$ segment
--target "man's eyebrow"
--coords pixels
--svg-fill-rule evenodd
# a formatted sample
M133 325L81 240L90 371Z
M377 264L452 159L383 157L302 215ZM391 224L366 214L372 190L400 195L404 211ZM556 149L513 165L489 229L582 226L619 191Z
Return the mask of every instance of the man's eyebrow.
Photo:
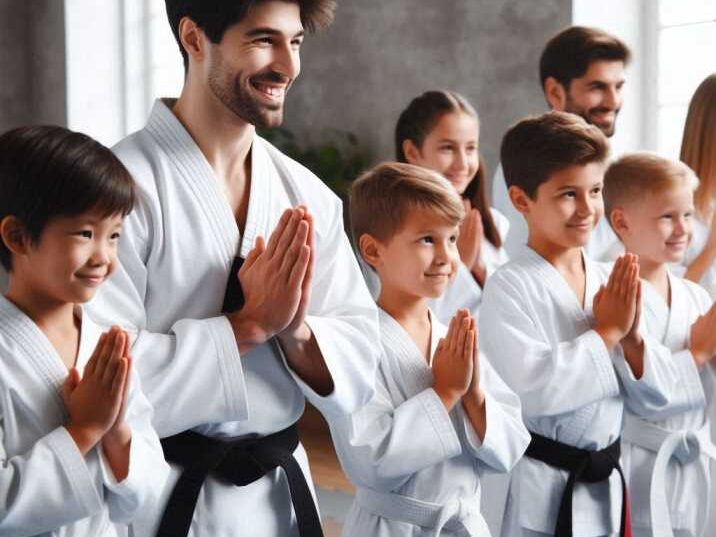
M245 35L249 38L253 38L259 36L267 35L276 36L282 36L283 32L271 27L259 27L249 30ZM303 37L305 34L305 30L301 30L292 37Z

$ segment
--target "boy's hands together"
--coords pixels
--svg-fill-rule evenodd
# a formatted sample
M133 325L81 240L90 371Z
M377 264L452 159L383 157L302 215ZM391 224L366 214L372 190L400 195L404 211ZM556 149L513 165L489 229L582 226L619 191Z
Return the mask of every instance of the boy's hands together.
M609 351L628 335L631 339L638 338L638 320L640 287L638 258L632 254L625 254L616 260L606 286L602 286L593 298L593 310L595 318L595 331L601 336Z
M114 427L122 429L123 419L121 415L126 393L130 363L126 355L127 334L122 330L114 326L109 332L102 334L96 347L84 370L82 378L74 367L63 385L62 396L69 415L69 420L66 428L75 441L81 452L85 454L97 444L107 432Z
M696 364L699 367L712 360L716 354L716 304L713 304L707 313L701 316L692 324L690 334L690 344L689 348Z
M432 363L432 368L434 379L434 390L440 398L449 412L468 390L475 380L474 364L475 358L476 333L473 320L467 310L459 310L450 323L447 335L439 341ZM479 385L479 372L477 381Z

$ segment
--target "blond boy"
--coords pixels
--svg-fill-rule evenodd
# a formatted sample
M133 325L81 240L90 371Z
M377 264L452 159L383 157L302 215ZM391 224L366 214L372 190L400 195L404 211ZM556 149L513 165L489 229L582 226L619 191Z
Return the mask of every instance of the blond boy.
M474 322L467 310L458 311L448 328L440 324L426 304L444 292L460 261L457 246L458 226L464 215L463 204L451 184L433 171L406 164L388 163L369 171L354 183L351 195L352 230L362 258L376 272L382 284L378 299L382 352L376 383L376 395L366 407L344 420L332 423L333 437L344 469L357 486L357 496L345 523L343 536L412 536L427 530L436 535L490 535L480 511L480 477L484 472L508 472L524 451L529 438L520 418L519 401L495 373L487 359L478 351Z
M681 375L679 389L671 406L647 420L626 412L623 439L624 466L633 498L632 509L635 536L701 536L709 508L709 457L716 457L716 450L710 440L706 406L713 398L714 384L711 358L716 354L716 311L707 292L697 284L669 273L668 264L681 262L691 239L694 210L693 194L699 182L688 166L649 153L637 153L622 157L611 165L605 175L605 204L610 223L627 250L639 256L640 275L643 282L643 328L672 351L671 359Z

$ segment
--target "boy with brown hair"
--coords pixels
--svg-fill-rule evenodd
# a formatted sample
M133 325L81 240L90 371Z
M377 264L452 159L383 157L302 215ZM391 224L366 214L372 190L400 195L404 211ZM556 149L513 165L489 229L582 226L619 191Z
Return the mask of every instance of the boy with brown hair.
M344 526L343 536L407 537L429 529L433 535L490 535L479 509L481 492L480 477L486 472L508 472L522 454L529 439L520 417L519 400L499 378L484 355L478 351L474 322L467 310L459 310L447 328L438 321L428 308L428 300L439 297L445 290L460 260L457 248L458 227L464 215L463 203L451 183L435 172L410 164L385 163L362 175L353 185L351 195L352 230L360 255L380 277L379 318L383 353L376 380L376 396L362 409L345 419L332 421L332 435L344 470L359 489Z
M589 123L596 126L609 138L614 134L617 120L623 101L622 93L625 82L625 70L631 59L631 51L621 39L598 28L581 26L569 26L556 34L546 43L539 60L539 80L547 103L551 110L573 113L580 116ZM510 202L502 168L498 168L493 183L493 205L510 219L510 227L505 246L510 256L526 243L528 232L525 223ZM597 260L614 260L618 252L618 241L607 223L603 222L593 232L587 248L589 255Z
M605 206L610 223L628 252L638 255L643 288L643 325L645 330L672 351L671 359L679 374L678 402L647 420L626 412L623 437L624 466L632 496L634 536L673 536L694 537L702 534L710 506L709 466L716 453L710 438L710 424L706 409L714 394L713 357L716 353L716 310L707 292L697 284L670 273L668 264L682 262L691 237L694 214L694 192L698 185L697 177L685 164L648 153L635 153L623 157L611 164L605 175Z
M603 133L577 116L557 111L523 120L509 130L502 141L501 155L512 203L527 221L529 232L527 247L494 274L486 287L480 325L485 353L502 357L493 364L509 386L521 397L524 420L533 437L529 448L513 474L502 532L503 536L564 535L582 537L614 534L629 535L628 500L619 462L622 417L625 403L638 413L647 414L669 402L669 387L664 384L671 375L661 350L646 342L638 330L640 289L637 257L628 253L617 260L613 267L591 261L582 251L603 212L602 181L609 146Z

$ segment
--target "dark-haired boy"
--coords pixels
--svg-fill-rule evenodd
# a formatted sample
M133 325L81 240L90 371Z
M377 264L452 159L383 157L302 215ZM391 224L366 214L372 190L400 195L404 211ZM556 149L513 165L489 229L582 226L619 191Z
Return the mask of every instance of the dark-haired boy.
M625 80L624 71L631 58L631 51L620 39L600 29L581 26L571 26L555 34L547 43L541 54L539 66L540 85L551 110L569 112L580 116L597 127L609 138L614 134L617 117L622 105L622 91ZM493 177L492 205L510 220L510 228L504 245L509 255L515 254L526 243L528 232L525 222L512 205L508 194L502 167L498 167ZM596 260L614 260L621 250L620 243L605 220L594 231L587 247L589 255Z
M152 535L158 523L160 535L275 537L320 535L321 527L314 503L308 461L295 427L307 398L328 418L355 410L371 397L378 352L377 314L343 230L341 202L317 177L257 135L254 127L272 127L281 124L285 96L300 70L300 48L306 32L329 24L334 9L333 0L166 0L168 17L186 62L186 77L180 98L157 101L145 128L119 143L114 150L136 179L140 195L136 209L128 219L119 254L121 267L95 302L95 311L139 329L135 355L146 391L155 408L155 423L172 466L171 485L160 505L146 505L147 523L141 535Z
M528 223L529 234L527 246L491 277L486 286L479 329L486 354L502 357L493 364L508 385L521 397L524 420L533 437L530 446L513 473L502 532L506 536L554 535L558 536L593 537L628 531L628 509L619 466L619 440L625 403L641 416L660 409L670 403L668 380L677 376L666 359L668 352L644 340L638 331L640 287L637 258L627 253L612 266L592 262L582 251L603 212L602 184L608 145L603 133L577 116L559 111L521 121L509 130L502 141L501 156L512 202Z
M159 493L168 472L156 434L150 425L152 410L141 391L129 357L128 335L117 327L103 333L81 307L113 271L123 217L131 210L134 199L133 180L111 151L87 136L58 127L24 127L0 135L0 263L10 274L7 294L0 297L0 487L0 535L86 536L117 537L124 534L144 501Z

